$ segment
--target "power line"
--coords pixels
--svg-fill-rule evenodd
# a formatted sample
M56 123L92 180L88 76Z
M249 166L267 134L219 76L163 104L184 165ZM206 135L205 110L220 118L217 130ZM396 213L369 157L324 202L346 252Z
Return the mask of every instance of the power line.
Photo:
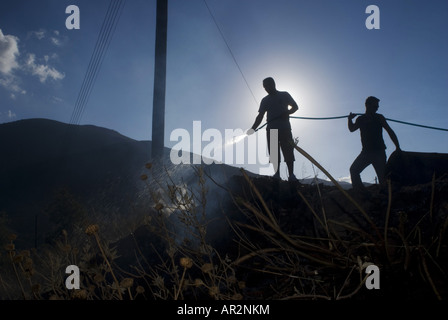
M235 56L227 40L224 35L224 34L219 25L209 6L208 5L206 0L204 0L204 3L208 10L208 11L212 18L222 38L226 45L228 50L242 77L254 100L257 105L258 105L258 101L255 96L252 90L251 89L249 84L240 66L237 61Z
M99 33L84 79L76 101L74 109L70 120L70 124L79 124L82 115L84 111L93 87L95 83L105 55L107 51L112 37L116 29L117 23L121 15L124 4L123 0L112 0L110 3Z
M117 17L119 18L119 12L121 15L122 4L122 0L118 0L110 3L97 40L83 83L75 105L75 109L70 122L72 124L79 124L81 117L89 98L90 94L95 82L103 61L105 52L107 52L111 37L114 32L116 27Z

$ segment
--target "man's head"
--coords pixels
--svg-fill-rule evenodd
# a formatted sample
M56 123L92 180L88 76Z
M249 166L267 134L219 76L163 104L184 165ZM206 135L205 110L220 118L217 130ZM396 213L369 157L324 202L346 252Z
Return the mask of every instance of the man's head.
M276 91L276 85L274 79L272 77L268 77L263 80L263 86L268 93L269 94L275 93Z
M369 113L374 113L378 110L379 106L379 101L381 100L373 96L369 96L366 100L365 102L366 112Z

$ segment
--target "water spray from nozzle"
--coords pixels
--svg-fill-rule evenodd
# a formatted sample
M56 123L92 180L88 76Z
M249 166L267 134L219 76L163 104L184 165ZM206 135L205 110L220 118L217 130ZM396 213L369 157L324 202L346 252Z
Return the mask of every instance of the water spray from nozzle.
M245 132L244 134L232 137L232 140L225 143L227 144L224 145L228 146L233 144L237 144L238 143L248 136L247 132L246 134Z

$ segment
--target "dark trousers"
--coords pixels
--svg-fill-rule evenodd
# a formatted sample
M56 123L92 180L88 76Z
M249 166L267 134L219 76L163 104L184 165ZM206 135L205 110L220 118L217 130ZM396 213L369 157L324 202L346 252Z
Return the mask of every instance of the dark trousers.
M294 143L291 130L287 129L277 129L277 140L274 140L273 143L277 143L277 146L271 146L271 129L267 129L267 143L270 161L274 167L274 171L277 172L279 168L280 160L280 150L281 150L285 162L290 163L295 160L294 153ZM271 152L271 147L274 153L276 148L277 154L273 155Z
M377 150L369 151L363 150L358 156L350 167L350 171L352 186L355 189L364 188L364 184L363 186L360 175L363 170L372 163L378 178L380 185L385 185L385 177L386 159L386 155L385 150Z

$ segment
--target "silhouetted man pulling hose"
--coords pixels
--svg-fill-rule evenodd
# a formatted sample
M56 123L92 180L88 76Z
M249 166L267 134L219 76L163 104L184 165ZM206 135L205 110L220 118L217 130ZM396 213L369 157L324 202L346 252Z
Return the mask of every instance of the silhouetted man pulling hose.
M289 115L297 111L299 109L297 104L288 92L277 91L275 82L273 78L270 77L263 80L263 85L268 94L268 95L263 98L260 104L259 112L251 129L248 130L247 134L252 134L261 123L266 112L267 114L267 133L268 151L270 155L270 162L273 163L275 171L274 178L280 178L279 170L280 158L280 148L282 151L283 157L288 169L289 176L288 181L298 181L293 172L294 156L294 151L293 140L289 118ZM276 129L278 134L277 145L278 153L276 157L271 154L271 129ZM290 105L292 109L288 109Z
M397 150L401 150L396 134L394 132L388 124L384 116L376 113L379 107L379 99L370 95L365 102L366 112L357 118L354 124L353 119L357 115L352 113L348 116L348 127L351 133L360 128L362 148L361 152L350 167L350 172L353 189L364 191L365 189L360 176L361 172L368 166L372 164L376 172L380 185L384 187L386 183L385 179L386 157L385 151L386 147L383 139L382 132L383 127L387 131Z

